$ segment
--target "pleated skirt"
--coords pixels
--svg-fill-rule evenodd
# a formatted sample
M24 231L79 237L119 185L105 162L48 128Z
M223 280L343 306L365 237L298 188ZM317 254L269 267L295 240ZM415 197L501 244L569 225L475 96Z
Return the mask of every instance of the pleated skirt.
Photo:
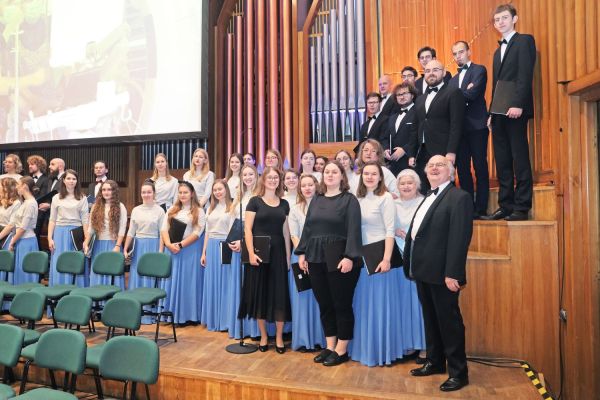
M15 266L13 276L13 281L15 285L26 283L38 282L39 278L38 274L23 272L23 260L28 253L39 250L37 239L36 237L31 237L29 238L21 238L16 244L14 249L15 261Z
M222 264L221 259L221 249L220 244L225 238L209 238L206 250L206 264L204 267L204 281L203 279L201 322L206 326L209 331L227 331L229 327L229 300L227 296L229 285L231 270L230 264Z
M100 253L112 251L114 248L117 240L95 240L92 251L91 263L92 269L93 267L94 261ZM90 274L90 286L97 285L112 285L112 276L104 275L99 275L91 271ZM114 281L114 285L120 287L122 291L125 289L124 280L124 276L117 276Z
M130 269L128 284L128 289L131 290L138 288L153 288L155 279L150 277L143 277L137 274L137 269L138 261L144 254L152 252L159 252L159 248L160 242L159 238L134 238L135 242L135 250L131 258ZM155 320L149 316L142 316L142 324L152 324ZM151 307L145 306L144 309L148 309Z
M232 256L231 264L229 265L230 269L229 279L227 283L227 293L226 297L228 301L227 303L228 333L230 338L240 339L242 337L260 337L260 332L258 328L257 320L247 317L243 319L238 319L238 313L240 305L241 295L241 291L243 276L243 266L241 263L241 254L234 252Z
M77 251L73 245L70 231L78 226L56 226L53 235L55 250L51 255L51 259L49 279L49 286L52 286L60 284L72 284L72 276L69 274L59 273L56 268L58 259L63 252L70 251ZM85 262L84 275L77 275L75 284L79 287L89 287L89 261L86 257Z

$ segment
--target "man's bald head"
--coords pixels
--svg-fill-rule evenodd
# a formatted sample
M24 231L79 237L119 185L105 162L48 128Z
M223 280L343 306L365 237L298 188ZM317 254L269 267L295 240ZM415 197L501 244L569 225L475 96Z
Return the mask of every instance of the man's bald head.
M381 76L378 82L379 90L380 94L383 96L387 96L391 91L393 84L390 76L386 74L386 75Z
M433 87L439 85L443 80L445 74L445 70L444 66L441 62L435 59L427 63L424 72L425 76L425 80L429 87Z
M50 161L49 168L50 172L54 172L58 174L64 172L65 168L65 163L63 159L59 158L55 158Z

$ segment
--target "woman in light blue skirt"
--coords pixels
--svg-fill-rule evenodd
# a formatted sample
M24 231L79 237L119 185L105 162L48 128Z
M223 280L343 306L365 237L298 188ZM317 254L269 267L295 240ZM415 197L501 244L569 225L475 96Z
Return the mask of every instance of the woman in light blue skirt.
M163 287L167 293L167 297L164 302L164 309L173 313L175 324L197 323L202 320L202 294L204 275L204 270L200 262L202 251L202 242L200 238L204 230L205 216L203 209L199 206L193 186L186 181L178 184L178 195L174 205L168 211L161 228L161 235L165 248L165 252L171 255L172 263L172 275L170 280L165 280ZM170 229L175 219L185 224L185 230L182 238L170 235Z
M93 234L96 238L91 251L91 264L93 269L94 260L100 253L112 251L115 252L120 252L123 244L127 222L127 211L125 207L119 200L119 191L118 184L112 180L107 180L102 183L100 190L101 195L97 197L90 216L89 233L84 242L84 252L88 253L90 240ZM97 285L111 285L112 280L111 276L95 274L92 270L90 273L90 286ZM114 285L119 286L124 290L124 276L117 276L114 281Z
M34 230L36 225L38 212L38 206L32 194L34 186L34 181L30 176L21 177L17 186L17 190L22 202L21 206L16 210L11 219L10 224L13 228L13 233L10 237L10 241L7 250L14 251L15 259L15 265L13 277L14 285L36 282L39 280L39 275L31 273L24 272L23 267L23 262L26 255L30 252L39 250L36 236Z
M380 242L384 242L384 251L378 264L374 267L376 273L369 275L366 266L362 268L354 296L353 304L355 316L354 337L349 350L352 359L368 366L388 365L404 356L400 306L399 275L404 272L399 268L392 268L391 261L394 244L395 207L393 197L387 190L385 185L383 171L378 162L366 162L362 170L357 191L357 195L361 209L362 240L364 245Z
M419 350L425 350L425 337L422 310L417 293L416 283L407 279L403 274L399 274L400 292L400 304L402 323L402 332L403 344L405 356L414 357L417 355ZM425 199L420 193L420 179L417 173L411 169L405 169L399 173L397 180L397 186L400 197L395 200L396 210L396 241L399 248L404 252L405 237L413 217L419 205Z
M59 189L59 193L52 197L48 227L48 243L51 253L51 261L49 279L49 286L61 284L72 284L72 276L68 274L59 273L56 268L58 259L63 252L70 251L76 251L71 235L72 230L78 228L83 227L84 235L88 235L89 212L87 198L82 194L78 175L76 171L69 169L63 174L62 180L62 184L58 185ZM89 286L89 269L86 262L85 274L77 276L75 284L79 287L85 287Z
M326 343L320 317L320 310L312 289L298 292L293 271L290 267L289 276L290 298L292 313L292 340L291 349L303 351L326 347ZM311 174L303 174L300 178L297 199L297 203L292 206L290 211L289 222L291 239L295 249L300 240L308 208L312 199L316 192L318 184L317 179ZM291 263L297 263L298 258L292 250Z
M231 197L227 183L223 180L216 180L213 184L210 199L210 205L207 212L205 234L201 263L204 268L204 281L202 295L202 324L206 326L209 331L228 331L229 323L227 291L230 278L231 269L229 264L223 264L221 246L229 246L225 241L234 220Z

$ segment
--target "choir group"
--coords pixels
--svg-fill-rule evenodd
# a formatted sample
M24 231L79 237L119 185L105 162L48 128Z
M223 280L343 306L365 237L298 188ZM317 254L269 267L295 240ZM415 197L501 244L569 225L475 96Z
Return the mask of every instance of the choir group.
M46 177L46 161L37 155L27 159L30 176L21 176L22 165L17 155L8 155L4 163L5 174L0 176L0 236L4 248L15 252L15 272L8 277L10 283L17 284L36 281L38 277L23 272L22 261L25 254L39 249L38 237L46 216L48 245L51 255L49 285L69 283L66 275L57 272L56 261L62 252L76 250L71 233L78 226L84 229L83 251L94 261L99 253L109 251L122 252L130 262L129 282L116 281L123 288L152 287L152 282L136 273L137 262L146 252L164 252L171 255L173 275L162 283L168 295L162 306L173 313L175 324L203 324L208 330L227 332L232 339L243 336L260 337L259 350L268 351L268 337L275 335L275 351L285 353L283 333L291 333L291 349L301 351L321 350L314 361L330 367L352 359L369 366L386 365L399 360L422 360L418 355L425 347L422 313L414 282L407 280L391 253L404 248L404 239L414 213L421 200L419 175L410 169L402 170L396 178L384 165L384 152L378 141L369 139L361 144L356 161L346 150L340 150L332 161L318 156L311 150L302 151L299 169L282 170L283 160L276 149L267 150L261 175L256 167L254 155L230 155L225 179L217 179L211 170L208 153L198 148L193 154L189 171L179 180L170 173L167 157L162 153L155 156L153 175L140 188L141 204L133 208L128 220L127 210L120 201L118 184L107 177L108 167L104 161L95 162L96 181L90 184L87 195L83 192L78 172L66 168L63 159L52 159ZM380 240L384 243L381 256L370 272L364 267L363 248ZM88 264L85 275L76 279L80 287L108 283L91 271ZM262 236L269 236L268 254L256 252L254 240ZM233 226L242 226L244 240L227 241ZM333 267L327 261L329 253L341 243L340 254ZM310 279L311 289L297 287L298 278ZM183 226L181 239L173 239L173 225ZM241 261L243 245L247 248L247 260ZM225 259L225 248L230 248L230 259Z

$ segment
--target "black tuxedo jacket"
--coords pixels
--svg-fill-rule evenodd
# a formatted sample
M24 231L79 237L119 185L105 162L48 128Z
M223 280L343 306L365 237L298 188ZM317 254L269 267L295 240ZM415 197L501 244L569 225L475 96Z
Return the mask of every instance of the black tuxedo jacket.
M419 96L415 102L416 123L412 124L412 130L408 152L409 157L416 157L419 146L425 137L425 143L429 154L434 155L438 154L443 155L447 153L457 153L462 134L462 129L465 105L464 97L458 88L449 87L449 85L444 84L433 99L430 105L428 112L425 111L425 103L427 95Z
M389 149L392 153L394 148L399 147L403 148L407 153L407 148L410 142L410 137L412 125L416 123L415 105L413 105L403 118L397 130L395 128L396 120L399 114L397 113L392 115L388 120L386 133L382 138L380 142L384 150Z
M415 83L415 87L417 91L419 96L423 94L423 85L424 75L420 75L422 76L416 80ZM448 85L448 83L452 77L452 74L448 71L446 71L446 73L443 79L444 83Z
M464 131L472 131L486 129L488 114L485 98L485 93L487 82L487 71L485 66L472 63L466 71L461 85L459 88L459 74L454 75L447 85L460 89L465 99L465 113L463 127ZM470 84L474 85L468 90L467 88Z
M361 126L360 131L360 135L358 145L353 149L356 154L361 143L367 139L374 139L381 142L382 138L386 135L388 116L380 112L376 118L370 131L367 134L369 122L368 117L365 121Z
M88 198L91 204L95 202L95 187L97 183L95 180L89 184L87 194L88 192Z
M52 188L52 187L54 180L49 179L48 182L48 192L52 190L56 190L59 192L60 192L60 188L64 183L63 184L63 179L65 174L63 172L63 174L58 180L54 186L54 188Z
M399 112L400 108L394 98L394 94L389 92L388 96L388 100L386 102L384 106L380 111L380 115L384 114L385 115L390 116Z
M431 284L444 284L446 276L455 279L462 285L466 284L466 261L473 228L473 203L469 194L450 183L437 197L425 215L414 241L412 239L413 220L406 235L403 264L406 277ZM412 267L412 276L408 275Z
M523 116L530 118L533 116L533 93L532 85L535 62L536 62L536 49L534 37L532 35L515 33L507 45L503 60L500 60L501 51L500 47L495 51L493 59L493 88L495 88L498 80L516 82L516 88L511 103L513 107L523 108Z
M49 192L50 182L47 176L48 175L43 174L36 180L38 181L34 181L34 193L32 193L35 198L37 198L45 195Z

